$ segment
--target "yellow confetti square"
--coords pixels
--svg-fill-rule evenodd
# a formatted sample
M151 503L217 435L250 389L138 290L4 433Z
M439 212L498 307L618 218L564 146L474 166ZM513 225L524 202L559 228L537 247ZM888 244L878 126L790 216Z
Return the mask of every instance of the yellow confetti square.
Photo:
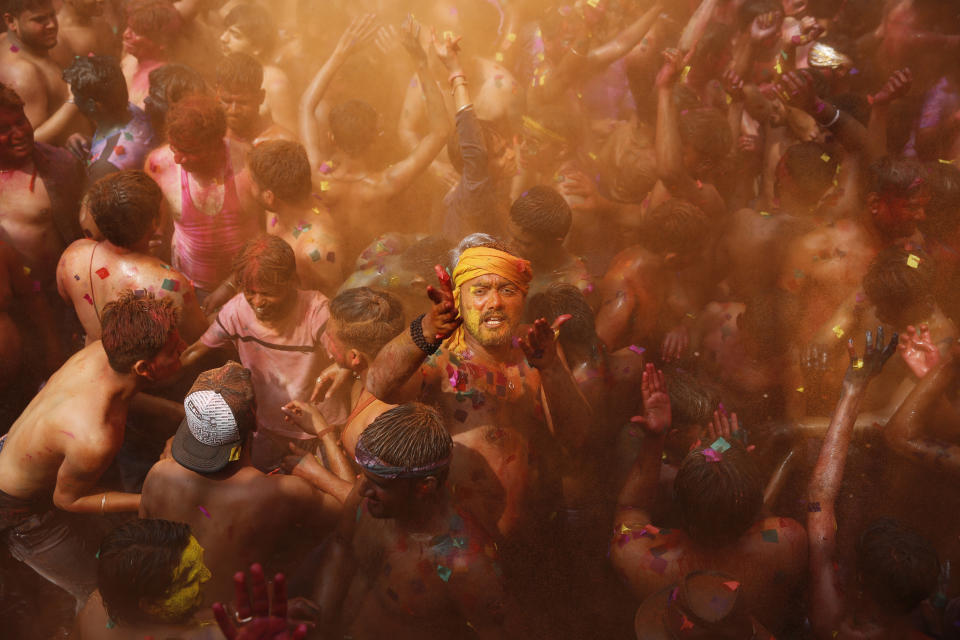
M24 275L28 276L31 274L31 270L29 267L25 266L22 268Z
M517 39L517 34L515 33L509 33L507 36L507 40L511 42L515 42Z
M805 391L805 388L801 386L796 389L797 392L802 393Z
M783 68L780 61L778 60L775 65L774 68L777 73L782 75L783 71Z
M320 215L321 213L321 209L318 207L313 207L312 210L314 214Z
M821 160L825 163L829 163L832 157L825 153L820 156Z
M588 152L588 156L591 160L596 161L598 160L598 156L593 152Z
M759 212L762 217L770 217L771 215L769 212L765 211L761 211Z
M943 159L938 159L938 162L942 164L953 164L954 162L955 161Z
M918 268L921 261L919 257L913 254L910 254L907 259L907 265L914 269Z
M855 363L853 363L853 368L858 369L862 369L864 365L863 359L859 357Z
M680 82L685 82L686 79L691 69L689 65L684 67L681 73L680 78Z
M330 183L327 181L321 181L320 185L320 189L323 193L330 190Z
M599 0L587 0L587 4L593 8L597 8L599 4Z
M726 102L729 106L731 103L732 105L733 99L730 95L726 95L725 98Z
M499 52L498 51L495 55L495 61L498 62L503 62L504 58L503 53Z
M442 35L444 40L453 40L454 36L452 31L444 31Z
M845 332L844 331L839 325L838 325L832 328L832 330L836 337L839 339L843 337Z

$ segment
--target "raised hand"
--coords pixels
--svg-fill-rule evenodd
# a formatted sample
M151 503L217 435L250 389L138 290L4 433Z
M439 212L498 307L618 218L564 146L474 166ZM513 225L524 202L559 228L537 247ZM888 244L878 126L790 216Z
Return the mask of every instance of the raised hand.
M261 564L252 564L249 572L253 596L252 603L247 589L246 576L242 571L234 575L237 621L244 625L239 628L235 627L222 603L215 603L212 608L218 625L227 640L302 640L306 635L308 626L301 624L291 633L288 628L286 584L284 574L277 574L274 579L272 604L270 601L266 579Z
M519 346L524 353L529 364L538 369L544 369L552 365L557 356L556 349L556 343L560 327L573 316L564 314L557 317L552 325L548 324L545 318L540 318L535 321L533 326L527 330L526 336L519 336Z
M663 51L664 63L657 75L655 84L658 89L667 88L673 84L683 67L684 58L682 53L679 49L669 48Z
M730 442L734 439L739 439L740 429L736 413L727 414L721 403L720 408L713 413L712 421L707 424L706 431L706 441L710 443L715 442L718 438L722 438Z
M281 411L284 415L284 421L289 424L294 424L305 432L320 437L333 429L326 422L319 410L311 404L296 400L294 400L281 407Z
M558 184L558 191L565 196L576 196L580 200L571 206L572 209L577 210L594 211L598 209L600 204L600 195L595 181L581 171L564 174L564 181Z
M661 348L661 354L665 362L681 358L689 345L689 332L685 325L680 325L669 332L664 338Z
M454 301L452 282L449 274L439 265L435 265L435 272L438 278L439 288L427 285L427 293L433 304L431 310L423 319L422 323L423 335L428 340L432 338L436 341L442 341L452 335L462 322Z
M342 35L335 48L334 53L343 56L349 55L357 50L364 44L370 40L377 31L378 26L375 22L376 18L376 14L362 14L353 20Z
M744 100L744 91L743 93L744 82L740 75L733 69L727 69L723 74L721 78L721 83L725 91L733 100L740 101Z
M343 387L351 383L356 377L354 373L349 369L341 367L334 362L324 370L316 380L315 385L310 397L310 403L320 403L332 397Z
M424 65L427 63L427 56L420 42L421 25L412 15L408 15L401 28L400 41L407 52L416 63Z
M897 348L903 360L911 370L918 378L922 378L931 370L938 366L941 360L939 351L934 343L927 324L920 324L919 333L914 326L908 326L906 335L901 336Z
M768 42L778 34L783 20L783 13L778 10L761 14L755 17L750 27L750 36L753 42L758 43L764 43Z
M655 368L653 364L648 363L642 375L641 392L645 414L632 417L631 422L639 424L645 433L654 436L662 436L670 426L672 422L670 401L663 372Z
M866 349L862 358L858 357L852 338L849 340L847 346L850 359L850 366L847 371L844 381L845 385L865 386L872 378L879 374L883 366L896 350L898 343L898 334L894 333L889 343L884 346L884 332L882 327L877 327L875 344L873 335L870 331L866 331Z
M434 51L443 64L449 71L460 70L461 67L458 55L460 50L459 43L463 36L455 37L448 33L443 34L442 39L438 40L435 28L431 29L431 38Z
M776 93L786 106L793 107L808 112L814 111L818 100L812 76L805 70L799 70L782 75L776 86Z
M881 105L885 105L908 94L912 86L913 78L913 74L909 68L903 68L893 73L881 89L871 97L871 102L874 106Z

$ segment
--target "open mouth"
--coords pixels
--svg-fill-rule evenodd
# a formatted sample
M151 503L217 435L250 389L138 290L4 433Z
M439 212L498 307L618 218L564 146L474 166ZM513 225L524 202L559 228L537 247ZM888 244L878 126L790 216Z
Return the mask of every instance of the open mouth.
M490 316L485 318L482 323L485 328L497 330L507 325L507 321L506 317L502 316Z

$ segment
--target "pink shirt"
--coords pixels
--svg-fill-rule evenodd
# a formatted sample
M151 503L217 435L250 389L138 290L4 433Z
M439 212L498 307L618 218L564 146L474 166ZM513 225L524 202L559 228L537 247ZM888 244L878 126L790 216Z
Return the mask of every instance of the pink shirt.
M292 400L309 400L317 377L331 361L320 340L329 316L328 299L318 291L306 291L300 290L295 308L282 327L268 327L260 323L243 294L237 294L222 307L215 321L200 339L207 347L218 348L231 343L236 347L242 364L251 370L256 400L258 428L284 437L305 439L313 437L284 421L280 408Z

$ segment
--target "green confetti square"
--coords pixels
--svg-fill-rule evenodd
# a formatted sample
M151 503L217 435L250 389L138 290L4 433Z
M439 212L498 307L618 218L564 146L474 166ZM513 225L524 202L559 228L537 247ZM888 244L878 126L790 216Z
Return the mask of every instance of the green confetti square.
M438 565L437 572L440 578L445 582L447 582L452 574L452 569L446 567L442 565Z
M720 437L711 444L709 448L713 449L716 453L722 453L730 449L731 445L724 438Z
M324 257L318 250L314 248L308 254L312 261L315 262L319 261Z
M778 532L774 529L770 529L761 531L761 535L762 539L766 542L773 543L778 543Z

